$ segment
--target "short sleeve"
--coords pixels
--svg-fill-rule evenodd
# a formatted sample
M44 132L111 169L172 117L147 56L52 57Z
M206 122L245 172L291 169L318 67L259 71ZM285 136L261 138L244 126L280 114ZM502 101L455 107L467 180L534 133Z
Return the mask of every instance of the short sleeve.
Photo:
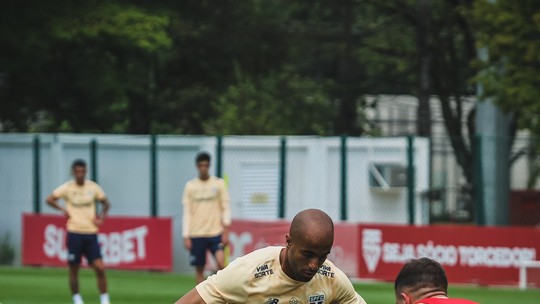
M56 198L64 198L66 193L67 185L67 183L65 183L53 190L52 195Z
M106 197L106 195L103 189L96 183L94 183L96 191L95 193L95 197L96 199L101 201L105 199Z
M242 261L242 258L237 258L225 268L221 270L196 286L197 291L206 303L245 303L247 296L247 291L249 272Z
M366 301L357 293L349 279L342 271L336 273L339 279L339 284L336 292L336 296L332 303L356 304L366 304Z

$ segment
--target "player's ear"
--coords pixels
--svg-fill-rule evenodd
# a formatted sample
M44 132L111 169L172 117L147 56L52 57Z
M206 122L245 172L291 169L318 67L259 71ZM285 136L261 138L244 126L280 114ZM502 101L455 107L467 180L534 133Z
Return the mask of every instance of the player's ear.
M291 236L288 234L286 234L286 247L289 248L291 244L292 240Z
M401 292L403 293L400 293L399 298L400 298L400 302L397 303L409 304L412 304L410 297L405 293Z

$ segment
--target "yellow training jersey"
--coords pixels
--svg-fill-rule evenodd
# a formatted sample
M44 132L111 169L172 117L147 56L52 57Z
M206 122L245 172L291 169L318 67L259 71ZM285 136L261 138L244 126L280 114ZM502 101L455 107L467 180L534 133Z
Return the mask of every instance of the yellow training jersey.
M86 234L93 234L98 232L98 228L93 222L93 220L96 216L95 200L104 200L106 196L101 187L96 183L87 179L82 186L77 184L74 180L65 183L54 190L52 194L57 198L62 198L65 202L69 218L67 222L67 230L70 232Z
M208 180L202 180L198 178L192 179L185 185L182 202L183 204L183 237L213 237L219 235L223 232L223 226L229 226L231 222L231 218L229 201L230 201L228 190L223 179L211 175Z
M366 303L361 296L357 294L347 276L330 261L326 260L317 273L309 282L296 281L288 277L282 270L279 258L280 253L283 247L270 246L253 252L236 259L224 269L218 272L196 286L197 291L206 303L254 303L277 304L319 304L340 303L345 304L349 303L362 304Z

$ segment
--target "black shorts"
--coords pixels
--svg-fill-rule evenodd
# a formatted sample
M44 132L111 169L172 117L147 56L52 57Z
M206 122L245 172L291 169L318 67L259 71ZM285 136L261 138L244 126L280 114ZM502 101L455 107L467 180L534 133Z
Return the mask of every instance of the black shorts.
M67 244L68 254L67 259L69 264L73 265L77 265L81 263L81 257L85 256L89 264L92 264L93 261L97 259L101 259L102 257L97 237L97 234L81 234L69 232L68 231L66 240Z
M190 264L194 266L204 266L206 263L206 253L209 249L214 256L217 250L223 250L223 246L221 238L221 235L214 237L199 237L191 238L192 245L190 253Z

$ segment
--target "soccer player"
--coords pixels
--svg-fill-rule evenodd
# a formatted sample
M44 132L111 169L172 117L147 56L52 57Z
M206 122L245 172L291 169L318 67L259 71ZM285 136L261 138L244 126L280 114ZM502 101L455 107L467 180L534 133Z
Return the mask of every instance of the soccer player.
M325 213L317 209L309 209L299 212L293 219L288 233L285 237L286 246L271 246L256 250L242 257L236 259L226 267L199 284L176 302L176 304L233 303L265 303L269 304L286 303L307 303L318 304L322 303L365 304L364 300L355 290L352 284L343 272L327 259L332 247L334 238L334 228L332 219Z
M231 218L229 201L230 201L228 190L223 179L209 175L210 159L210 155L205 152L200 152L196 157L196 164L199 176L187 182L184 189L182 201L183 205L183 226L182 228L183 240L185 248L190 251L190 263L196 268L196 282L199 283L204 280L204 268L206 264L206 258L207 250L211 252L216 261L218 269L223 269L224 265L224 247L228 245L228 228L231 222Z
M69 275L69 283L73 298L74 304L83 304L82 298L79 292L78 274L82 256L85 256L88 262L96 273L97 283L100 293L101 304L110 304L109 296L107 292L107 285L105 272L97 236L99 226L103 224L106 215L110 207L110 203L101 187L97 183L85 179L87 168L84 160L78 159L73 161L71 168L72 170L73 180L67 182L55 189L47 198L47 202L50 206L63 212L67 219L67 240ZM95 201L99 201L103 205L100 217L96 216ZM59 199L63 199L65 203L63 207L57 203Z
M448 298L447 291L448 283L445 271L439 263L429 258L425 257L411 260L403 266L395 280L395 287L396 304L477 304L469 300Z

